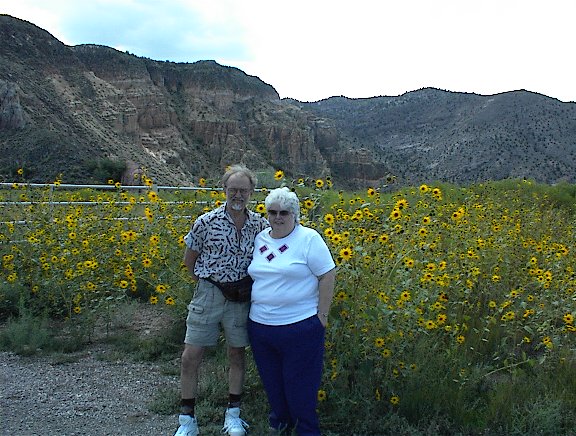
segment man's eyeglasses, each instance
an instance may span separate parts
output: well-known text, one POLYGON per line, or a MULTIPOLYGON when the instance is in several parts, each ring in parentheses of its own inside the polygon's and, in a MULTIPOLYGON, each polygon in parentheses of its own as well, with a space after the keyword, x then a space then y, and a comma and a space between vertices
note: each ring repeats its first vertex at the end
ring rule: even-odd
POLYGON ((249 194, 251 191, 250 189, 242 188, 235 188, 227 187, 226 189, 229 194, 234 195, 238 194, 239 193, 245 196, 249 194))
POLYGON ((279 215, 284 217, 289 215, 291 212, 287 210, 283 210, 279 211, 271 209, 270 208, 267 212, 268 214, 272 216, 276 216, 279 215))

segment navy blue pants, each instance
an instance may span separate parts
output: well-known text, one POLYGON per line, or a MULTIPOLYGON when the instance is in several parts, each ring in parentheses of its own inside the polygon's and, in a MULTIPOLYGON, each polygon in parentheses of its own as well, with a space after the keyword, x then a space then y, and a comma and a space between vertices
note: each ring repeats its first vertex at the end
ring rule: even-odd
POLYGON ((320 387, 323 365, 325 329, 316 314, 309 318, 293 324, 278 326, 263 325, 249 319, 248 332, 253 355, 271 407, 270 426, 276 429, 295 429, 298 436, 320 436, 319 423, 317 412, 317 394, 320 387))

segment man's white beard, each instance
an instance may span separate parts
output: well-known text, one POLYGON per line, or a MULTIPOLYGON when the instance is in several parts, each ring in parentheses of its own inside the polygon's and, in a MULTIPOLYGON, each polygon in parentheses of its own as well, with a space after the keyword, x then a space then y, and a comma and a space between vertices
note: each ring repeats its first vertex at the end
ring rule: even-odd
POLYGON ((242 211, 244 209, 244 205, 239 203, 233 202, 232 201, 230 205, 231 209, 232 209, 236 211, 242 211))

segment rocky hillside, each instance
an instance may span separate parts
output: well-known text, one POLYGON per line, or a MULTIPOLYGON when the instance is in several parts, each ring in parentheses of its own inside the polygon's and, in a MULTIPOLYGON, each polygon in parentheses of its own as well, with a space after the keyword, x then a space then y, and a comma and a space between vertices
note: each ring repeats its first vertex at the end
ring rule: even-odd
POLYGON ((283 168, 288 174, 325 176, 331 173, 324 155, 337 140, 323 140, 325 127, 313 114, 303 111, 296 105, 281 102, 273 87, 235 68, 221 66, 211 61, 202 61, 191 64, 160 62, 123 53, 107 47, 90 45, 68 47, 32 24, 5 15, 0 17, 0 163, 3 178, 10 178, 17 167, 24 167, 32 180, 51 180, 62 171, 65 181, 90 182, 95 165, 105 160, 125 162, 130 169, 143 167, 158 183, 189 184, 200 177, 219 173, 226 164, 243 161, 256 169, 283 168))
POLYGON ((352 142, 385 162, 388 170, 406 183, 417 183, 422 180, 437 180, 460 183, 511 178, 531 178, 543 182, 576 181, 576 103, 566 103, 541 95, 522 90, 489 96, 448 92, 435 89, 423 89, 395 97, 380 97, 354 100, 337 97, 311 104, 300 104, 305 109, 332 120, 339 131, 345 132, 352 142))
POLYGON ((330 177, 341 186, 380 185, 393 175, 400 184, 440 180, 460 183, 511 177, 525 177, 552 183, 562 180, 576 181, 576 103, 563 103, 551 98, 523 91, 488 96, 424 89, 400 96, 353 99, 337 97, 310 104, 281 98, 272 86, 235 68, 222 66, 210 60, 191 63, 160 62, 96 45, 66 46, 45 31, 28 22, 0 14, 0 181, 13 181, 17 168, 25 168, 27 180, 45 182, 62 173, 64 182, 75 183, 95 182, 120 168, 124 184, 134 181, 133 174, 143 169, 160 184, 190 185, 202 177, 217 177, 225 165, 241 161, 260 172, 282 169, 291 177, 330 177))

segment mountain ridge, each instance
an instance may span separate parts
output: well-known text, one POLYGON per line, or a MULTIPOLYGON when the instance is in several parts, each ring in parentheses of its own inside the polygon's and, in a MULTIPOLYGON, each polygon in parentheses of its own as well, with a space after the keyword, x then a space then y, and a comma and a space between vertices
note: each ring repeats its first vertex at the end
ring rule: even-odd
POLYGON ((490 96, 425 88, 393 97, 385 96, 357 99, 337 96, 315 102, 301 102, 288 98, 281 99, 273 86, 234 67, 223 66, 209 60, 186 63, 156 61, 95 44, 68 46, 31 23, 0 14, 0 177, 11 182, 17 169, 23 166, 30 181, 51 181, 61 172, 66 182, 91 183, 98 177, 94 169, 104 162, 119 162, 123 167, 123 183, 133 183, 133 176, 144 171, 160 184, 191 185, 201 177, 217 177, 225 166, 239 161, 264 174, 281 168, 290 178, 329 178, 342 187, 384 186, 392 179, 403 185, 435 180, 460 184, 508 178, 527 178, 546 183, 574 182, 576 171, 576 105, 520 89, 490 96))

